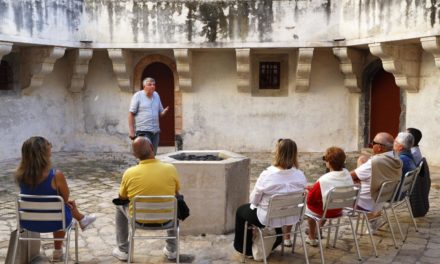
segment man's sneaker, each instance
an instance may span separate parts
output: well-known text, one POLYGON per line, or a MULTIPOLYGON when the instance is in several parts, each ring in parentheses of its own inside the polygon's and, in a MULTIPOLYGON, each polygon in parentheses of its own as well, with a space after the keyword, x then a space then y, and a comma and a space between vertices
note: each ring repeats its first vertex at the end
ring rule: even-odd
POLYGON ((122 261, 127 261, 128 259, 128 253, 122 251, 117 247, 115 248, 114 248, 112 252, 112 256, 122 261))
POLYGON ((80 226, 83 231, 87 229, 96 219, 96 215, 94 214, 88 214, 90 215, 85 215, 79 222, 80 226))
POLYGON ((284 243, 283 241, 285 247, 292 247, 292 243, 290 239, 284 239, 284 243))
POLYGON ((310 245, 310 246, 317 247, 318 245, 318 240, 316 239, 310 239, 307 235, 306 239, 306 243, 310 245))
POLYGON ((63 261, 63 249, 54 249, 53 252, 52 258, 52 262, 59 262, 63 261))
POLYGON ((169 251, 166 246, 163 248, 163 252, 165 256, 166 256, 168 260, 173 260, 177 258, 177 253, 176 251, 172 252, 169 251))

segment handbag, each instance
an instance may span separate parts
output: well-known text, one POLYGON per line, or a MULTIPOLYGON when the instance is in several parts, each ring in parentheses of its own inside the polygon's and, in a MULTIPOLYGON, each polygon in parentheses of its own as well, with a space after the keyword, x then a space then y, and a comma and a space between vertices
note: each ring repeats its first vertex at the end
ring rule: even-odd
MULTIPOLYGON (((268 258, 272 251, 274 244, 276 240, 276 237, 268 237, 263 239, 263 243, 262 243, 260 235, 259 236, 256 232, 253 239, 252 248, 252 254, 255 261, 264 261, 263 246, 264 246, 266 254, 266 258, 267 256, 268 258)), ((261 231, 263 232, 263 236, 274 235, 276 234, 276 231, 272 228, 265 228, 261 231)))
POLYGON ((185 201, 184 200, 184 196, 179 194, 177 195, 176 196, 178 209, 177 214, 177 218, 182 221, 184 221, 190 214, 190 210, 185 201))
MULTIPOLYGON (((23 240, 18 243, 16 256, 15 261, 16 264, 24 264, 31 263, 33 259, 39 256, 40 252, 40 248, 41 242, 40 240, 23 240)), ((8 249, 5 261, 5 264, 13 263, 13 253, 15 242, 17 238, 17 230, 11 231, 8 249)), ((40 238, 40 233, 33 232, 24 230, 23 231, 22 237, 35 238, 40 238)))

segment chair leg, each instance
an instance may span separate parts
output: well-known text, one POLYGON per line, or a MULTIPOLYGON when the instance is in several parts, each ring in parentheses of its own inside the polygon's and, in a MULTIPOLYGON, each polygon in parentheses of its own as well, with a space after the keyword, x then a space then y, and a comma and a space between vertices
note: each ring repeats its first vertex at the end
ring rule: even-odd
MULTIPOLYGON (((366 221, 366 225, 368 232, 370 241, 373 247, 374 252, 376 257, 378 257, 376 246, 373 238, 372 231, 371 227, 368 221, 366 221)), ((367 214, 365 213, 363 213, 364 217, 362 218, 366 219, 367 218, 367 214)))
MULTIPOLYGON (((305 241, 303 232, 302 231, 301 224, 299 223, 295 226, 298 226, 299 232, 301 239, 304 252, 306 263, 307 264, 309 264, 309 260, 308 256, 307 249, 305 241)), ((292 246, 292 253, 295 246, 296 234, 295 232, 294 238, 295 238, 294 242, 292 246)), ((296 228, 295 229, 296 231, 296 228)))
POLYGON ((361 261, 362 259, 360 252, 358 241, 357 242, 357 237, 354 226, 353 225, 352 221, 350 217, 348 217, 349 222, 351 227, 352 232, 355 244, 358 256, 358 260, 361 261))
POLYGON ((129 234, 129 243, 128 258, 127 263, 131 263, 132 261, 134 249, 134 238, 133 240, 134 234, 134 230, 131 230, 129 234))
POLYGON ((13 254, 12 260, 12 264, 15 264, 15 261, 17 253, 19 239, 20 235, 19 237, 20 230, 17 228, 15 241, 14 245, 13 254))
POLYGON ((67 232, 66 236, 67 236, 65 240, 66 242, 66 250, 64 258, 64 263, 67 264, 68 264, 69 255, 70 245, 70 240, 71 230, 70 228, 67 232))
POLYGON ((78 258, 79 260, 78 255, 78 228, 79 224, 77 221, 74 226, 75 236, 75 263, 79 263, 78 258))
POLYGON ((257 228, 260 238, 261 244, 262 244, 263 256, 264 264, 267 264, 267 255, 265 250, 264 241, 263 234, 261 228, 257 228))
MULTIPOLYGON (((339 232, 340 219, 342 218, 338 218, 337 226, 335 232, 333 244, 333 248, 335 248, 336 247, 336 243, 339 232)), ((328 235, 330 236, 330 231, 328 235)))
MULTIPOLYGON (((394 231, 392 227, 392 225, 390 225, 390 220, 388 214, 386 210, 384 210, 385 215, 390 229, 392 236, 394 244, 396 249, 398 249, 398 248, 395 237, 394 231)), ((398 222, 397 218, 396 219, 398 222)))
MULTIPOLYGON (((406 239, 405 238, 402 231, 399 220, 398 219, 398 218, 393 206, 392 205, 390 206, 395 219, 397 224, 398 228, 399 231, 403 242, 405 242, 406 239)), ((390 228, 391 230, 391 225, 390 228)), ((389 224, 390 226, 390 223, 389 224)))
POLYGON ((179 247, 180 237, 180 230, 179 226, 177 226, 176 231, 176 254, 177 252, 176 263, 179 264, 180 262, 180 251, 179 247))
POLYGON ((301 230, 301 227, 299 221, 295 226, 295 228, 293 234, 292 252, 293 255, 294 253, 296 242, 296 238, 298 231, 298 229, 301 230))
POLYGON ((319 225, 319 221, 317 221, 313 219, 315 222, 317 228, 318 242, 320 250, 321 259, 321 263, 324 264, 325 262, 324 258, 324 254, 322 244, 320 230, 319 225))
POLYGON ((242 255, 242 263, 245 263, 246 258, 246 254, 247 238, 248 224, 247 220, 245 223, 244 230, 244 235, 242 255))
POLYGON ((407 207, 409 212, 415 228, 415 231, 418 232, 418 228, 414 217, 413 214, 409 198, 408 196, 405 197, 406 205, 407 207))

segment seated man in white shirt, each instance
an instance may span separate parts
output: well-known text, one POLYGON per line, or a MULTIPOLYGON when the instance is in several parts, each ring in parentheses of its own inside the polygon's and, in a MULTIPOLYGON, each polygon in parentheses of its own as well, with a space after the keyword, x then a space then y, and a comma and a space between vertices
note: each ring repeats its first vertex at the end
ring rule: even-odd
POLYGON ((374 212, 380 211, 383 205, 375 203, 381 184, 385 181, 389 180, 396 181, 400 180, 402 164, 399 158, 394 156, 393 147, 394 139, 389 133, 381 132, 376 135, 371 143, 373 152, 373 156, 353 171, 351 173, 354 182, 357 182, 361 184, 361 189, 358 203, 358 207, 361 209, 374 212))

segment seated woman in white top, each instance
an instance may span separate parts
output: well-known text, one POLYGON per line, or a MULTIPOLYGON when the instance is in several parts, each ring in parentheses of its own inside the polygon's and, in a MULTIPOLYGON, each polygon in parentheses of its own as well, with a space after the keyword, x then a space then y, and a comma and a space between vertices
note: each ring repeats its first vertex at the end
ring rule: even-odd
MULTIPOLYGON (((264 170, 260 175, 250 196, 250 203, 242 205, 237 209, 236 216, 234 247, 238 252, 243 253, 244 226, 247 220, 250 225, 254 225, 260 227, 264 227, 266 223, 266 218, 269 200, 273 194, 281 194, 290 192, 303 191, 307 183, 306 179, 302 171, 297 169, 298 165, 297 158, 297 147, 295 142, 290 139, 282 139, 277 142, 273 165, 264 170)), ((299 218, 292 218, 274 225, 278 234, 282 232, 281 227, 285 225, 295 225, 299 218)), ((248 235, 245 253, 246 256, 252 256, 252 235, 248 235)), ((282 242, 282 238, 278 237, 274 244, 273 249, 277 247, 282 242)))

